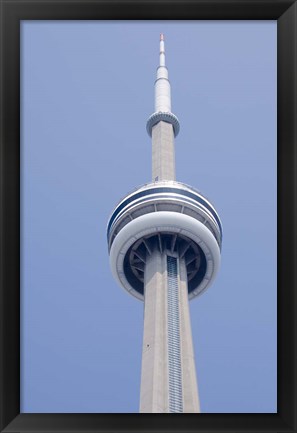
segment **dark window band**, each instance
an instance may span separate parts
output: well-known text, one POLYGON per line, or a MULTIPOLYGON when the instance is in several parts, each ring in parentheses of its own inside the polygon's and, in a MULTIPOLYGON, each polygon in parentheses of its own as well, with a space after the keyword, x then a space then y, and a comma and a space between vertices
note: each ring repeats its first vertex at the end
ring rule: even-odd
POLYGON ((112 215, 109 221, 107 231, 107 235, 108 239, 111 226, 119 212, 130 203, 137 199, 141 197, 148 196, 160 192, 166 192, 177 193, 191 198, 197 202, 201 204, 209 210, 217 222, 219 227, 222 235, 222 227, 220 221, 212 207, 210 207, 206 201, 194 194, 186 190, 176 188, 168 187, 162 187, 160 188, 154 188, 147 190, 142 191, 133 195, 127 199, 122 202, 116 209, 112 215))

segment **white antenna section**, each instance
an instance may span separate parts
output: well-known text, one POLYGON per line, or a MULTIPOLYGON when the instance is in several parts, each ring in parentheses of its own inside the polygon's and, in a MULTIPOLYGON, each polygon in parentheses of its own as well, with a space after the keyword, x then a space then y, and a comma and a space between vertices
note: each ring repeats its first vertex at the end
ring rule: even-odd
POLYGON ((146 126, 148 134, 152 137, 152 130, 155 125, 161 121, 171 124, 173 128, 174 136, 175 137, 178 135, 180 127, 178 119, 171 111, 171 90, 170 83, 168 77, 168 70, 166 66, 165 59, 165 47, 164 34, 160 33, 160 40, 159 65, 157 69, 157 74, 155 84, 155 111, 149 118, 146 126))
POLYGON ((171 94, 170 83, 168 79, 168 71, 165 65, 165 47, 164 36, 161 32, 160 39, 160 57, 159 66, 157 69, 157 77, 155 83, 155 112, 171 112, 171 94))

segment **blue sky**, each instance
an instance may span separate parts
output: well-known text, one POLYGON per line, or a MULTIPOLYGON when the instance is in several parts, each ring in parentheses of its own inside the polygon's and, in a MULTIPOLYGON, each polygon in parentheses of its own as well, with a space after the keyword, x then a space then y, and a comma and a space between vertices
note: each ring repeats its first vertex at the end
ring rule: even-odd
POLYGON ((21 30, 21 234, 21 412, 138 412, 139 406, 143 320, 143 304, 119 288, 111 276, 106 239, 106 223, 115 205, 128 191, 151 180, 151 141, 145 130, 146 120, 153 111, 154 83, 158 57, 159 33, 165 33, 166 59, 171 83, 173 112, 180 118, 181 130, 176 140, 176 172, 178 180, 196 187, 215 205, 223 224, 222 265, 216 281, 208 291, 190 303, 191 319, 202 412, 276 412, 276 404, 276 21, 80 21, 23 21, 21 30))

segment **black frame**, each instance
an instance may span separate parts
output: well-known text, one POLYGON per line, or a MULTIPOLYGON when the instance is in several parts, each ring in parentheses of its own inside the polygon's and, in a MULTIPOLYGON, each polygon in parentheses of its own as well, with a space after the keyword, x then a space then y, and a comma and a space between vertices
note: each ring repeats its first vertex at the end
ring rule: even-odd
POLYGON ((297 432, 296 413, 297 404, 296 395, 297 374, 296 367, 297 340, 296 323, 297 312, 296 303, 296 274, 295 270, 297 245, 296 240, 296 189, 297 151, 296 143, 297 133, 297 5, 295 0, 174 0, 169 2, 165 0, 108 0, 63 0, 59 1, 41 0, 0 0, 1 32, 1 146, 1 269, 1 337, 0 362, 1 378, 0 391, 1 413, 0 426, 2 432, 125 432, 192 432, 196 431, 205 432, 297 432), (20 20, 32 20, 36 19, 49 20, 61 19, 66 20, 149 19, 185 19, 254 20, 261 19, 277 20, 278 31, 277 40, 278 58, 277 63, 278 133, 278 164, 278 237, 278 413, 274 414, 176 414, 70 414, 20 414, 20 197, 20 20))

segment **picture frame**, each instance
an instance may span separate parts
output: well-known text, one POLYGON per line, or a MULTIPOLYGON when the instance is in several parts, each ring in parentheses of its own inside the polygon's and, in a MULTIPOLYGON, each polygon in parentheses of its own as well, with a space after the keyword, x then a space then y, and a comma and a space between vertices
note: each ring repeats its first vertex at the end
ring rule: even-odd
POLYGON ((296 286, 295 266, 296 232, 296 182, 294 174, 296 163, 295 149, 296 133, 296 95, 294 91, 296 84, 296 1, 224 1, 177 1, 171 4, 161 1, 157 2, 105 2, 97 0, 52 2, 41 0, 37 2, 2 0, 1 5, 1 39, 2 67, 1 96, 2 100, 1 121, 1 202, 1 277, 1 432, 47 431, 56 432, 71 431, 75 432, 150 431, 223 431, 296 431, 296 378, 294 374, 296 367, 296 302, 294 298, 296 286), (185 414, 181 417, 175 415, 143 414, 26 414, 20 413, 20 180, 20 20, 94 20, 115 19, 127 20, 134 19, 233 20, 267 19, 277 20, 278 32, 277 46, 278 50, 277 70, 278 126, 278 188, 278 298, 278 413, 271 414, 185 414))

